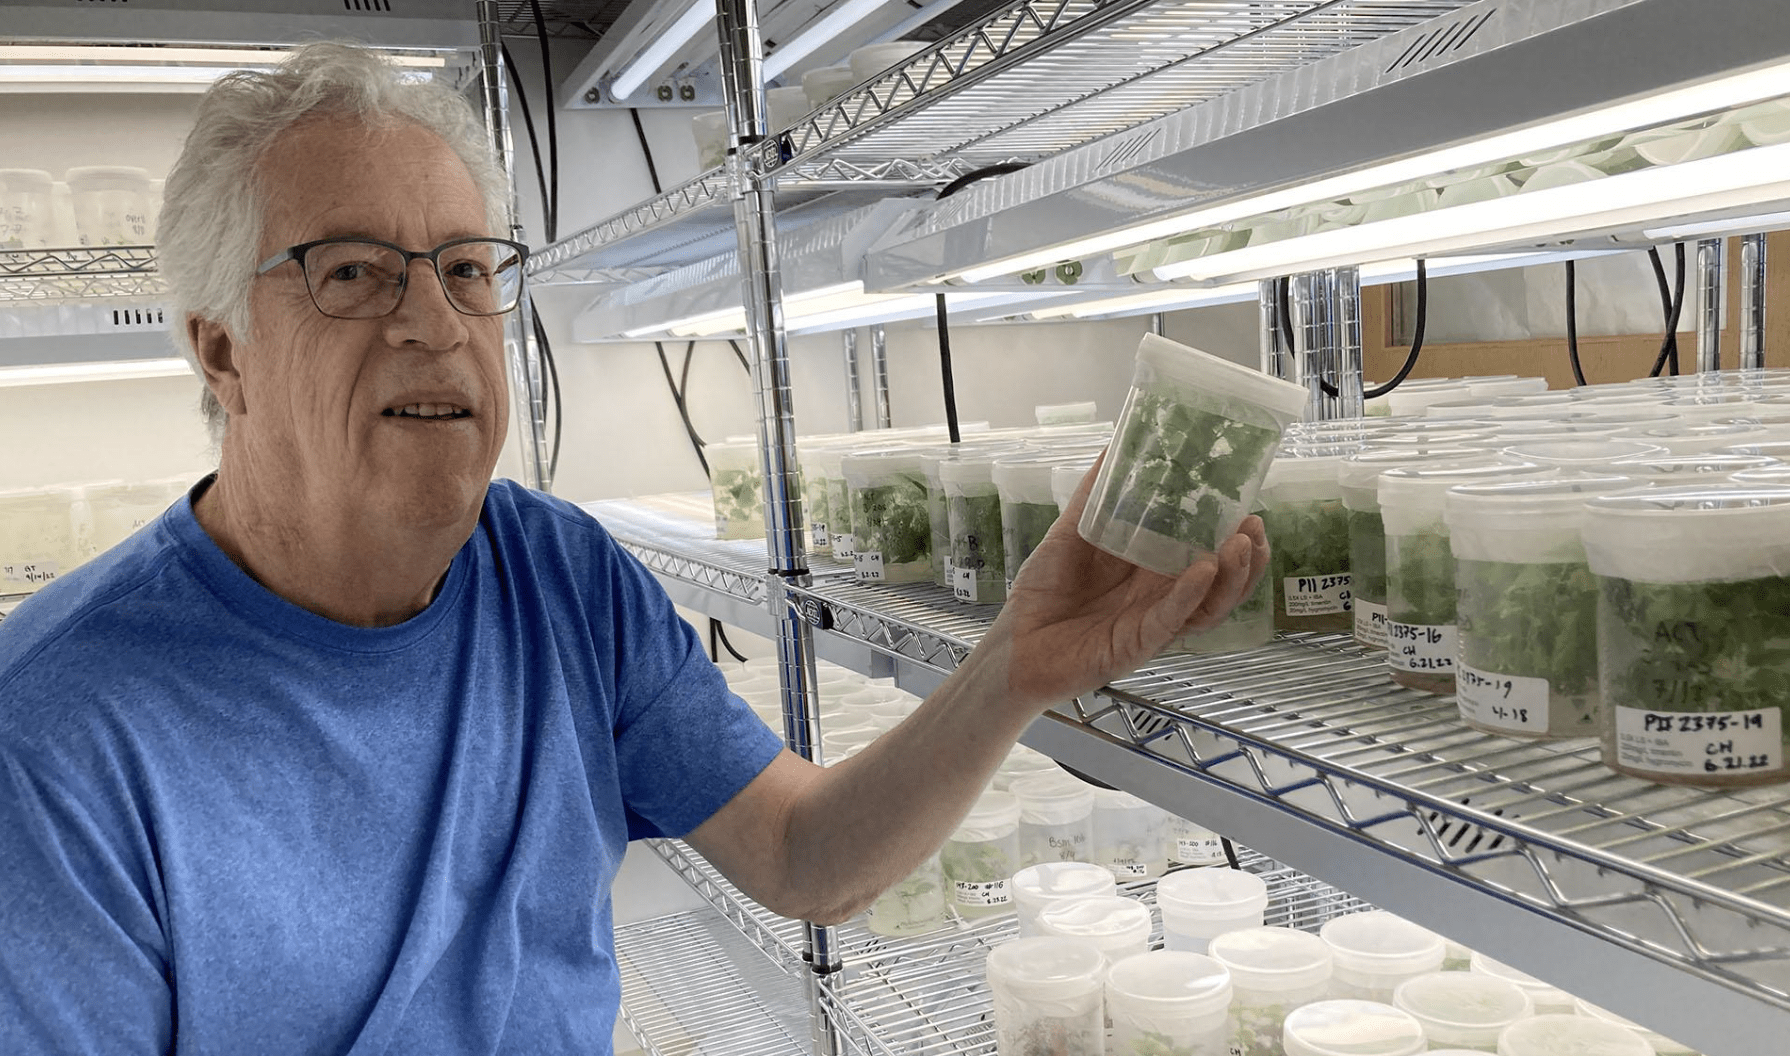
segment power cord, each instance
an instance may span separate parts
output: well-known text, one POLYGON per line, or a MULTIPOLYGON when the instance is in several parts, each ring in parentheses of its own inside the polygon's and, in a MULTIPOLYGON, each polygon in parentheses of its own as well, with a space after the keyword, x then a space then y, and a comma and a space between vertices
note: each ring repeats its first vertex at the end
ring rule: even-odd
MULTIPOLYGON (((938 336, 944 408, 949 441, 954 445, 962 441, 958 415, 949 334, 947 298, 942 292, 935 295, 936 324, 938 336)), ((937 192, 936 199, 943 200, 979 180, 1014 173, 1028 167, 1028 163, 1008 162, 986 166, 969 172, 949 182, 937 192)))
POLYGON ((1565 304, 1568 352, 1572 371, 1577 385, 1582 387, 1588 384, 1582 367, 1578 342, 1576 302, 1576 262, 1570 260, 1565 262, 1566 285, 1565 304))
POLYGON ((696 431, 689 414, 686 399, 689 370, 695 342, 689 342, 686 349, 682 373, 683 381, 682 387, 674 380, 667 356, 662 342, 655 341, 654 345, 666 380, 682 423, 705 477, 713 479, 704 452, 706 443, 696 431))
POLYGON ((1686 268, 1686 250, 1683 242, 1674 245, 1675 262, 1673 290, 1670 297, 1665 324, 1665 333, 1660 353, 1648 376, 1657 378, 1669 364, 1673 377, 1678 375, 1678 357, 1677 334, 1685 298, 1686 268))
POLYGON ((553 102, 554 82, 548 35, 542 8, 538 0, 529 0, 540 50, 543 69, 544 97, 547 102, 546 112, 549 144, 549 176, 551 188, 550 205, 546 221, 548 243, 557 241, 559 214, 559 175, 556 114, 553 102))
POLYGON ((728 639, 723 626, 719 620, 710 618, 711 638, 711 659, 718 659, 718 654, 714 650, 714 643, 718 640, 720 644, 735 660, 744 663, 748 658, 737 650, 728 639))
POLYGON ((1427 320, 1427 262, 1419 257, 1416 261, 1416 314, 1414 322, 1413 344, 1403 364, 1395 375, 1386 384, 1364 391, 1363 399, 1378 399, 1394 391, 1410 374, 1417 362, 1424 345, 1427 320))
MULTIPOLYGON (((549 243, 556 240, 557 218, 557 151, 556 120, 551 102, 552 88, 551 68, 547 53, 544 18, 537 2, 534 9, 538 38, 541 42, 548 104, 547 118, 553 174, 550 189, 526 92, 517 73, 515 61, 505 45, 499 42, 506 69, 517 99, 528 134, 540 191, 546 238, 549 243)), ((529 308, 533 334, 550 382, 550 401, 553 418, 553 437, 548 457, 548 478, 556 477, 563 436, 563 406, 556 360, 539 312, 529 293, 529 308)))
MULTIPOLYGON (((1671 371, 1675 376, 1678 372, 1677 365, 1677 340, 1675 329, 1671 324, 1673 297, 1672 288, 1658 246, 1650 246, 1647 252, 1655 277, 1662 308, 1662 318, 1666 324, 1665 344, 1661 351, 1669 351, 1668 357, 1671 371)), ((1657 376, 1661 368, 1655 367, 1652 376, 1657 376)))

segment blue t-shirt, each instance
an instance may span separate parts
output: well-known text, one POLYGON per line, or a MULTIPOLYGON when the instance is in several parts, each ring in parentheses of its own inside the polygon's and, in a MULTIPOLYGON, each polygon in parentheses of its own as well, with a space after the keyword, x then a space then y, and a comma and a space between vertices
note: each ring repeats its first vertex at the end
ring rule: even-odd
POLYGON ((297 607, 257 585, 208 538, 186 498, 119 547, 41 590, 0 625, 0 1053, 185 1054, 587 1054, 608 1052, 620 990, 612 943, 610 887, 629 839, 686 834, 727 802, 771 761, 781 743, 726 686, 658 585, 593 519, 573 506, 505 481, 491 484, 477 528, 455 557, 437 599, 405 624, 375 629, 349 627, 297 607))

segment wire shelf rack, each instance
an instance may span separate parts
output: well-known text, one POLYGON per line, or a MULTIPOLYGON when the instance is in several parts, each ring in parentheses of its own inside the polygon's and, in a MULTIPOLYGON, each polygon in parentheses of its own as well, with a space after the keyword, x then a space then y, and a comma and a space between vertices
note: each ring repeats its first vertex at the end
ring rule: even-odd
POLYGON ((62 302, 121 297, 154 298, 165 294, 166 288, 157 270, 154 246, 108 246, 34 249, 0 249, 0 302, 62 302))
MULTIPOLYGON (((1052 711, 1047 719, 1130 752, 1133 765, 1228 785, 1325 830, 1345 835, 1409 866, 1444 873, 1553 920, 1737 991, 1780 1010, 1790 1008, 1790 786, 1721 793, 1653 784, 1608 772, 1589 741, 1526 742, 1480 733, 1461 725, 1454 701, 1398 687, 1388 679, 1383 661, 1341 635, 1290 635, 1251 653, 1161 659, 1131 678, 1052 711)), ((797 592, 825 624, 901 659, 946 672, 962 659, 991 618, 928 586, 892 590, 836 582, 797 592)))
POLYGON ((795 1056, 809 1051, 809 1004, 804 981, 779 973, 767 973, 756 953, 722 917, 705 910, 632 923, 615 928, 615 946, 622 988, 621 1019, 651 1056, 795 1056))

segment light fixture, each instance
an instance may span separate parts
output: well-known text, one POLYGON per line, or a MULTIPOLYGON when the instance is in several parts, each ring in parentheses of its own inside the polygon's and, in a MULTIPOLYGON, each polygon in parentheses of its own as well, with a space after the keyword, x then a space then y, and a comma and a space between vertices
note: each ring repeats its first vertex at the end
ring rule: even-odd
POLYGON ((192 375, 192 368, 183 358, 170 358, 68 363, 0 368, 0 388, 99 381, 133 380, 188 376, 192 375))
POLYGON ((1081 319, 1103 316, 1120 316, 1233 303, 1255 299, 1258 294, 1258 286, 1254 283, 1239 283, 1209 287, 1178 286, 1165 288, 1155 287, 1142 292, 1075 303, 1054 305, 1027 313, 1027 318, 1036 321, 1070 318, 1081 319))
POLYGON ((887 0, 846 0, 823 17, 780 46, 763 60, 763 75, 765 80, 776 78, 802 59, 884 4, 887 0))
MULTIPOLYGON (((142 65, 189 64, 208 66, 274 66, 292 55, 291 49, 254 49, 155 47, 124 45, 0 45, 0 62, 55 63, 121 63, 142 65)), ((387 53, 384 58, 396 65, 408 67, 438 68, 446 66, 446 58, 440 55, 387 53)))
POLYGON ((674 55, 685 46, 707 25, 716 17, 716 7, 707 0, 696 0, 670 26, 660 33, 630 62, 616 74, 610 85, 610 93, 617 100, 627 99, 650 78, 674 55))
POLYGON ((1390 162, 1270 192, 1250 196, 945 273, 930 281, 975 283, 1063 261, 1099 255, 1130 246, 1283 209, 1339 199, 1365 191, 1424 179, 1455 170, 1472 168, 1781 96, 1790 73, 1790 62, 1677 89, 1390 162))
POLYGON ((1748 207, 1790 199, 1790 144, 1743 149, 1730 154, 1399 217, 1328 230, 1160 266, 1152 272, 1160 280, 1236 281, 1416 255, 1433 255, 1498 243, 1542 242, 1587 230, 1641 224, 1660 217, 1748 207))
POLYGON ((1650 241, 1677 241, 1724 233, 1733 234, 1746 234, 1773 230, 1790 226, 1790 211, 1779 211, 1680 225, 1646 229, 1642 233, 1643 238, 1650 241))

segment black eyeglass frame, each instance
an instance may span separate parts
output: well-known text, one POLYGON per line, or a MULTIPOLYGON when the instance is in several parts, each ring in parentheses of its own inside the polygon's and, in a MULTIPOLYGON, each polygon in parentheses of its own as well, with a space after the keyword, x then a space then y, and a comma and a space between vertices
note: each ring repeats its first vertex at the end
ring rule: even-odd
POLYGON ((264 275, 289 260, 297 263, 315 308, 328 318, 351 319, 382 318, 396 311, 408 289, 409 266, 418 259, 428 260, 450 306, 462 314, 474 317, 494 317, 507 314, 518 307, 526 288, 526 265, 530 249, 524 244, 508 239, 491 236, 470 236, 449 240, 428 251, 416 252, 380 239, 352 236, 335 236, 292 246, 262 262, 256 269, 256 276, 264 275), (398 285, 398 296, 388 310, 375 316, 337 316, 323 310, 311 286, 310 277, 304 266, 305 255, 313 249, 326 244, 355 243, 373 245, 389 249, 401 256, 403 264, 398 285), (439 257, 443 252, 460 245, 486 242, 503 244, 516 252, 519 278, 515 302, 498 311, 486 313, 470 312, 461 307, 447 291, 447 283, 440 271, 439 257))

